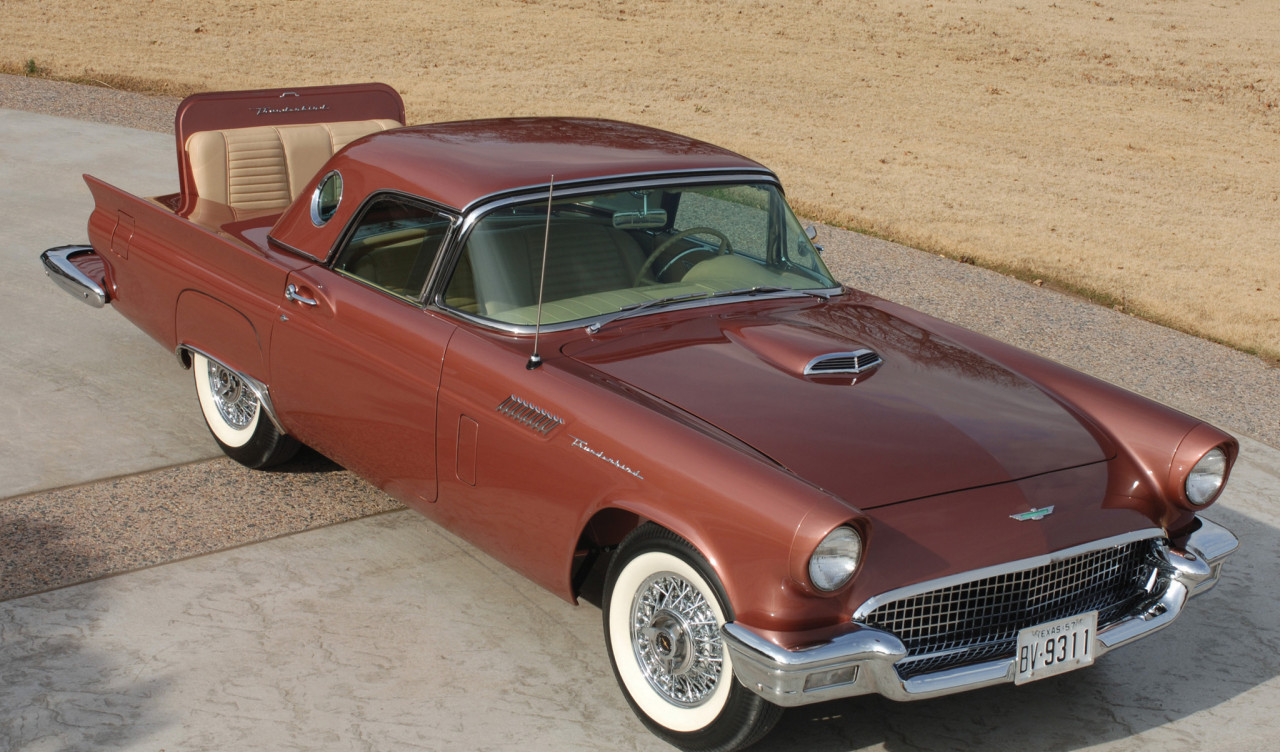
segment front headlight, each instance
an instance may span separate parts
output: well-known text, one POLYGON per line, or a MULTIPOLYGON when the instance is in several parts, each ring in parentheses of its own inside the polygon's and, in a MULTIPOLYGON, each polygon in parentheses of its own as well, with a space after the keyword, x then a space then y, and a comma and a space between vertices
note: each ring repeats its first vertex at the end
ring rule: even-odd
POLYGON ((1188 501, 1196 505, 1204 505, 1215 499, 1223 485, 1227 468, 1227 458, 1221 448, 1214 448, 1205 454, 1190 471, 1185 482, 1185 490, 1188 501))
POLYGON ((809 560, 808 571, 811 583, 820 590, 828 592, 838 589, 850 580, 857 568, 862 554, 862 540, 857 531, 852 528, 843 526, 837 528, 827 535, 818 545, 809 560))

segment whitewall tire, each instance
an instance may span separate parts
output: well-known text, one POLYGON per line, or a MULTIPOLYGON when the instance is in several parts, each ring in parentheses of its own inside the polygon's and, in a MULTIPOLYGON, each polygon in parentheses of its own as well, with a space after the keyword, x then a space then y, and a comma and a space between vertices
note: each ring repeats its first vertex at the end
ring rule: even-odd
POLYGON ((722 752, 740 749, 760 739, 777 721, 782 711, 745 688, 734 678, 731 659, 720 635, 720 627, 733 616, 722 587, 706 560, 689 543, 664 528, 649 524, 637 529, 622 543, 611 564, 605 586, 603 610, 606 643, 616 678, 634 712, 656 735, 681 749, 722 752))
POLYGON ((198 352, 192 352, 191 358, 197 396, 207 426, 223 452, 240 463, 253 468, 264 468, 290 459, 300 447, 297 441, 279 431, 264 413, 262 406, 254 393, 236 372, 198 352))

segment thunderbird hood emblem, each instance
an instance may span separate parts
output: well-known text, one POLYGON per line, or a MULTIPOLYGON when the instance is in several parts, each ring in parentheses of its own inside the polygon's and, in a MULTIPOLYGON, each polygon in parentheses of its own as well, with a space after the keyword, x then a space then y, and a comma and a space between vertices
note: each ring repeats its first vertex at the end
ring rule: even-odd
POLYGON ((1042 519, 1053 513, 1055 506, 1049 506, 1018 514, 1010 515, 1010 518, 1019 521, 1026 521, 1030 520, 1037 521, 1042 519))

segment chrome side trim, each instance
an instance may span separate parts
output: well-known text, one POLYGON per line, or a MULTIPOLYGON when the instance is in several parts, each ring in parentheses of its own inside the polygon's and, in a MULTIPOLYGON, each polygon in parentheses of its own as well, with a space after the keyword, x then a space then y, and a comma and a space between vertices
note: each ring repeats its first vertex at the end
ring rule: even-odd
POLYGON ((90 278, 78 269, 70 260, 72 256, 88 253, 96 253, 90 245, 68 245, 48 249, 40 255, 46 273, 53 282, 73 296, 93 307, 100 308, 110 301, 109 295, 99 282, 90 278))
POLYGON ((507 416, 516 422, 543 436, 547 435, 557 427, 564 424, 564 420, 512 394, 496 408, 497 412, 507 416))
MULTIPOLYGON (((874 693, 899 701, 923 699, 1014 681, 1017 660, 1011 657, 924 674, 903 681, 894 664, 908 655, 905 645, 893 634, 854 621, 847 631, 824 643, 792 650, 766 639, 746 625, 730 622, 721 627, 721 637, 732 659, 735 676, 748 688, 779 706, 791 707, 834 699, 874 693)), ((1223 561, 1239 546, 1235 536, 1224 528, 1201 517, 1201 526, 1189 539, 1186 552, 1173 551, 1166 545, 1156 546, 1157 572, 1152 578, 1152 595, 1115 623, 1099 631, 1096 646, 1097 657, 1168 626, 1179 616, 1188 599, 1211 588, 1217 581, 1223 561)), ((1161 531, 1142 530, 1044 556, 928 582, 923 589, 932 589, 983 578, 1005 570, 1016 570, 1050 563, 1055 559, 1159 536, 1161 531)), ((870 599, 858 612, 871 611, 876 604, 921 591, 921 586, 910 586, 870 599)))
POLYGON ((182 343, 176 349, 176 353, 184 369, 191 369, 190 358, 186 354, 198 354, 221 365, 231 371, 245 383, 258 400, 263 410, 275 428, 283 435, 289 435, 280 422, 271 399, 268 386, 260 381, 228 365, 224 362, 205 351, 182 343))

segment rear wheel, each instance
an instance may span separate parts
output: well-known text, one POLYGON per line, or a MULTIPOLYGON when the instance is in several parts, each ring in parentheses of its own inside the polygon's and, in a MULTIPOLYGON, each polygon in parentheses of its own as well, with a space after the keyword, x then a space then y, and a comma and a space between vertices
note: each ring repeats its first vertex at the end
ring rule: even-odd
POLYGON ((223 365, 199 353, 192 353, 192 367, 198 399, 207 425, 223 452, 238 462, 252 468, 265 468, 286 461, 295 455, 301 445, 296 440, 280 432, 265 414, 257 397, 240 376, 223 365))
POLYGON ((617 680, 634 712, 654 734, 679 748, 704 752, 727 752, 744 748, 764 737, 781 716, 782 710, 750 691, 735 679, 730 658, 720 635, 720 628, 732 615, 724 589, 706 561, 688 542, 659 526, 647 524, 633 532, 621 545, 609 569, 604 592, 603 611, 606 644, 617 680))

